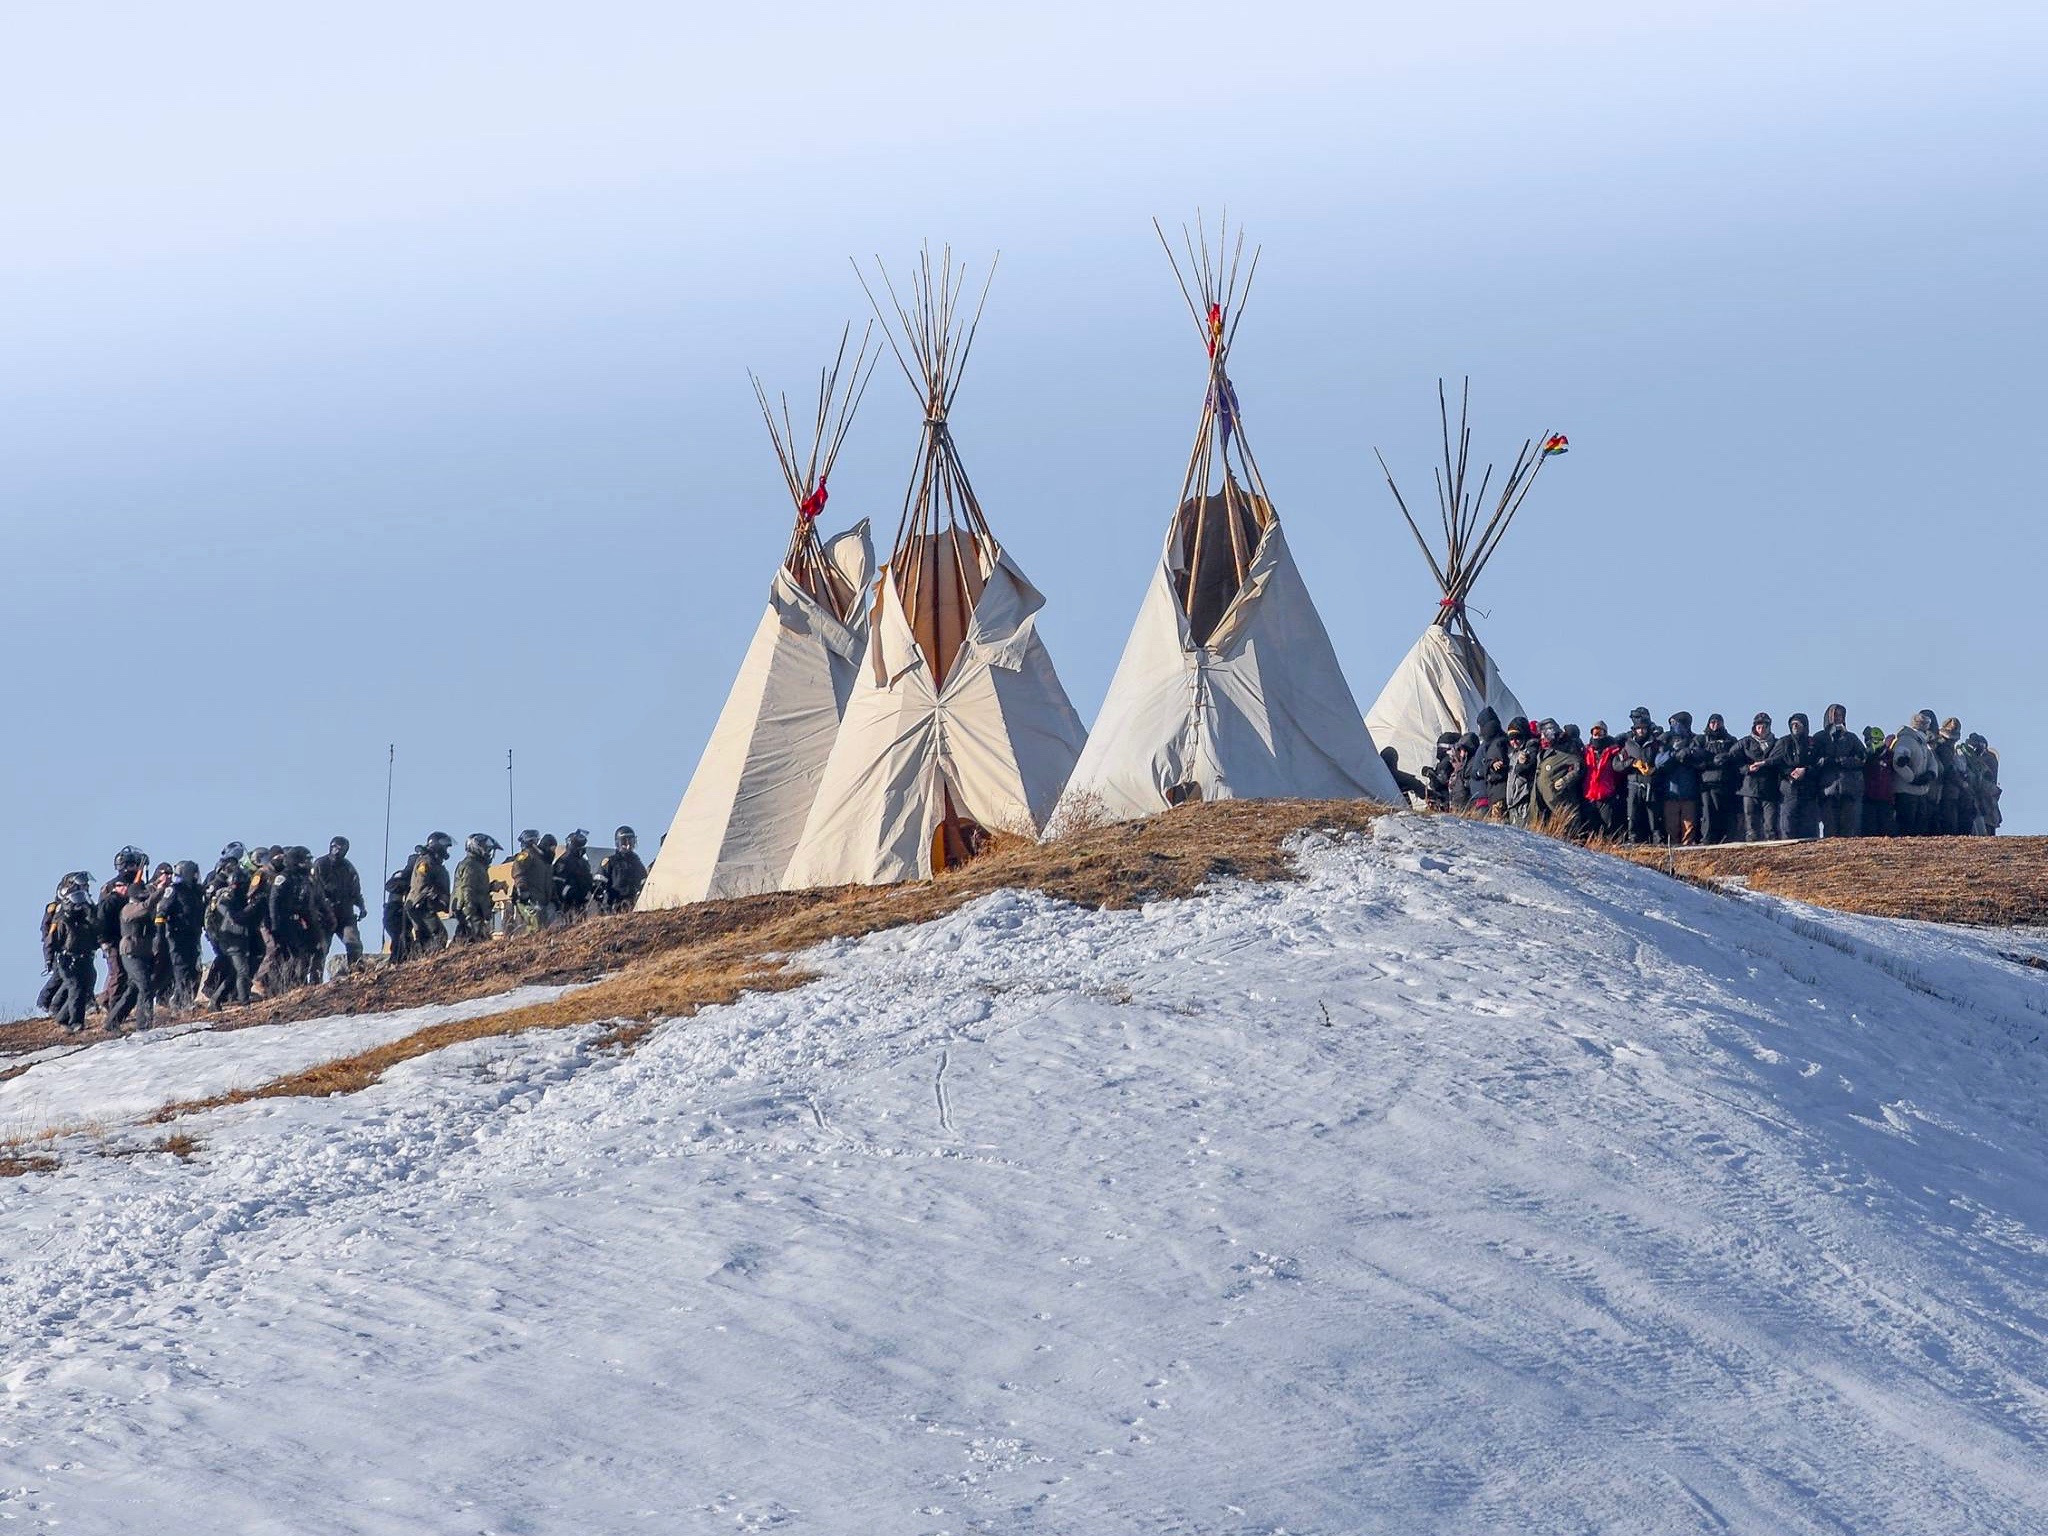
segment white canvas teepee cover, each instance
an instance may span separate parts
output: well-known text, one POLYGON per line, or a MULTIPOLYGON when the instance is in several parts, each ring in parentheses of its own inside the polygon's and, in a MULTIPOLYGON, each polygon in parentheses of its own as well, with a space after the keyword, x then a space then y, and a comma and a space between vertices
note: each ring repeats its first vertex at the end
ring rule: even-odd
POLYGON ((1062 818, 1101 814, 1124 820, 1165 809, 1170 792, 1195 787, 1202 799, 1271 797, 1370 798, 1398 804, 1401 797, 1367 729, 1275 516, 1254 550, 1244 581, 1205 646, 1195 646, 1179 592, 1187 585, 1178 519, 1170 534, 1094 728, 1062 801, 1062 818))
MULTIPOLYGON (((814 799, 868 637, 863 607, 843 623, 801 587, 786 568, 778 568, 765 612, 637 903, 644 910, 721 897, 778 890, 814 799)), ((825 556, 857 593, 865 590, 874 566, 869 524, 865 520, 825 544, 825 556)))
POLYGON ((1503 724, 1526 713, 1478 639, 1454 637, 1443 625, 1431 624, 1395 670, 1366 716, 1366 724, 1377 744, 1396 747, 1402 770, 1417 774, 1434 761, 1437 739, 1446 732, 1473 732, 1480 712, 1490 706, 1503 724))
POLYGON ((931 876, 933 845, 949 793, 955 813, 990 829, 1035 836, 1044 827, 1087 737, 1034 625, 1044 599, 990 536, 973 541, 986 579, 952 668, 938 689, 915 637, 891 571, 881 573, 868 644, 811 812, 784 881, 786 889, 853 883, 885 883, 931 876))

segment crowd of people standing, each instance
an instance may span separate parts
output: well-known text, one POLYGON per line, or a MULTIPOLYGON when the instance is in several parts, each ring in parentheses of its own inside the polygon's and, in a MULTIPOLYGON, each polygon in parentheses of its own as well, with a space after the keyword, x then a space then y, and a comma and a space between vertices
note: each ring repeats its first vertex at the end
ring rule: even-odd
MULTIPOLYGON (((358 965, 366 954, 360 926, 370 912, 347 837, 336 836, 320 858, 304 846, 227 844, 209 874, 191 860, 154 865, 136 846, 119 850, 114 875, 94 892, 90 871, 68 872, 42 913, 41 940, 47 979, 37 1003, 69 1032, 80 1031, 97 1008, 109 1033, 152 1025, 156 1008, 218 1007, 324 980, 335 943, 342 944, 336 974, 358 965), (213 951, 202 965, 202 941, 213 951)), ((472 833, 451 872, 452 837, 436 831, 385 879, 382 918, 390 964, 455 943, 480 942, 502 931, 528 932, 635 905, 647 875, 632 828, 621 826, 595 870, 587 856, 588 834, 579 829, 560 842, 533 829, 520 833, 505 878, 493 879, 493 859, 502 847, 488 834, 472 833)))
POLYGON ((1718 712, 1696 733, 1690 712, 1677 711, 1660 731, 1647 708, 1633 709, 1626 733, 1613 738, 1601 720, 1582 738, 1577 725, 1517 717, 1502 725, 1495 710, 1482 710, 1473 733, 1440 737, 1435 761, 1418 776, 1403 772, 1391 748, 1385 755, 1404 793, 1425 807, 1483 815, 1576 838, 1677 845, 1861 836, 1991 835, 2001 824, 1998 756, 1980 733, 1964 734, 1959 721, 1921 710, 1895 732, 1850 728, 1844 705, 1830 705, 1817 732, 1804 712, 1790 715, 1784 736, 1774 734, 1771 715, 1757 713, 1745 735, 1733 735, 1718 712))

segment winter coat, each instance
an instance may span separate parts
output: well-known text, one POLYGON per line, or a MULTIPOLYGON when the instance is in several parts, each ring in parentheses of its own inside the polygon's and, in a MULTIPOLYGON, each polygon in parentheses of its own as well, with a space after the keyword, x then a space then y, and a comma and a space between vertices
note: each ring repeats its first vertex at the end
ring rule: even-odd
POLYGON ((122 909, 129 897, 129 886, 124 880, 108 880, 102 887, 98 898, 99 941, 103 946, 114 947, 120 945, 122 909))
POLYGON ((1823 759, 1817 739, 1810 735, 1799 735, 1788 732, 1786 736, 1777 738, 1768 758, 1777 771, 1780 801, 1788 803, 1810 803, 1818 798, 1822 783, 1823 759))
POLYGON ((1546 817, 1558 813, 1573 814, 1583 802, 1583 787, 1586 777, 1585 749, 1575 743, 1560 742, 1544 754, 1539 761, 1535 783, 1535 802, 1538 812, 1546 817))
POLYGON ((121 955, 147 959, 155 953, 156 917, 161 893, 155 888, 138 881, 133 885, 119 912, 119 947, 121 955))
POLYGON ((1510 745, 1505 793, 1506 804, 1512 813, 1530 805, 1533 797, 1534 781, 1541 754, 1540 744, 1532 738, 1525 738, 1519 746, 1510 745))
POLYGON ((1470 809, 1474 800, 1474 782, 1476 777, 1480 799, 1484 797, 1484 779, 1475 758, 1468 757, 1461 763, 1459 753, 1454 752, 1448 765, 1446 788, 1448 806, 1453 812, 1470 809))
POLYGON ((1864 794, 1864 768, 1868 754, 1861 737, 1844 725, 1824 727, 1816 738, 1822 761, 1820 794, 1825 798, 1841 800, 1862 799, 1864 794))
POLYGON ((1694 733, 1666 734, 1656 756, 1654 782, 1660 798, 1687 801, 1698 799, 1701 785, 1701 769, 1708 755, 1703 739, 1694 733))
POLYGON ((1921 798, 1938 787, 1939 768, 1932 749, 1925 736, 1908 724, 1901 728, 1893 739, 1891 750, 1895 795, 1921 798))
POLYGON ((331 907, 336 924, 344 924, 368 913, 359 873, 346 856, 328 853, 313 860, 312 871, 314 884, 331 907))
POLYGON ((1623 776, 1630 796, 1638 798, 1653 795, 1656 762, 1663 746, 1663 738, 1653 730, 1639 737, 1633 728, 1621 739, 1623 776))
POLYGON ((1995 832, 2002 822, 2002 813, 1998 805, 2002 792, 1998 782, 1998 757, 1996 752, 1988 747, 1977 749, 1966 745, 1958 750, 1968 759, 1975 798, 1975 809, 1986 833, 1995 832))
POLYGON ((1581 796, 1587 803, 1600 803, 1616 797, 1622 792, 1624 747, 1610 738, 1585 745, 1582 755, 1585 771, 1581 796))
POLYGON ((1740 772, 1735 757, 1741 742, 1724 729, 1709 728, 1698 737, 1704 755, 1698 772, 1702 791, 1727 788, 1733 784, 1740 772))
POLYGON ((1475 803, 1482 799, 1492 806, 1505 801, 1509 750, 1506 736, 1496 712, 1489 706, 1480 711, 1474 728, 1480 744, 1473 760, 1475 803))
POLYGON ((1777 739, 1768 735, 1760 738, 1752 733, 1742 738, 1731 760, 1739 772, 1739 794, 1741 798, 1776 803, 1779 798, 1778 773, 1771 756, 1777 739), (1749 771, 1753 765, 1756 772, 1749 771))
POLYGON ((1895 792, 1891 749, 1889 742, 1882 750, 1868 753, 1863 772, 1865 798, 1870 801, 1890 804, 1894 802, 1895 792))
POLYGON ((1974 788, 1970 781, 1968 759, 1958 753, 1956 740, 1945 733, 1938 733, 1930 744, 1931 749, 1940 771, 1940 795, 1945 804, 1966 802, 1974 806, 1974 788))

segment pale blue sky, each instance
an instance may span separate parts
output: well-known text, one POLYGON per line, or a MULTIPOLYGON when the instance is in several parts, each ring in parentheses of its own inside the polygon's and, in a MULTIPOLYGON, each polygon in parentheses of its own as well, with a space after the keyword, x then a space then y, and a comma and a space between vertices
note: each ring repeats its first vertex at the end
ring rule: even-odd
MULTIPOLYGON (((1543 426, 1571 434, 1477 596, 1485 633, 1527 703, 1564 718, 1851 705, 1853 720, 1894 726, 1917 706, 1960 715, 2003 748, 2011 829, 2042 828, 2037 448, 2044 225, 2043 8, 1877 4, 1645 6, 1036 5, 969 17, 942 5, 791 6, 716 19, 691 6, 356 5, 323 20, 259 5, 15 7, 0 25, 0 219, 0 705, 19 737, 0 763, 0 795, 19 829, 0 897, 0 1010, 34 991, 34 914, 63 869, 106 866, 122 842, 206 862, 227 838, 321 843, 344 830, 376 874, 386 742, 399 743, 395 840, 505 828, 503 751, 520 746, 520 822, 662 832, 754 623, 789 517, 744 372, 799 389, 862 300, 847 255, 907 260, 923 237, 1003 260, 955 426, 991 521, 1049 597, 1047 640, 1084 719, 1101 698, 1170 510, 1204 381, 1182 309, 1146 220, 1228 205, 1266 249, 1235 357, 1247 426, 1362 705, 1427 620, 1435 595, 1370 463, 1370 444, 1424 485, 1437 375, 1473 374, 1478 449, 1499 456, 1543 426)), ((900 377, 879 374, 833 487, 833 510, 892 527, 918 424, 900 377)))

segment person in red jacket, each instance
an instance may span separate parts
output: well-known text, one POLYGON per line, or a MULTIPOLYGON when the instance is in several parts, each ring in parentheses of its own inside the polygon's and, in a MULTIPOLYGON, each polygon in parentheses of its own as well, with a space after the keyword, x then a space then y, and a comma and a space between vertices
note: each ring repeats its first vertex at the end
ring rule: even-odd
POLYGON ((1619 838, 1625 830, 1625 808, 1621 745, 1609 738, 1605 721, 1595 721, 1583 754, 1586 767, 1583 792, 1588 814, 1592 818, 1594 835, 1612 839, 1619 838))

